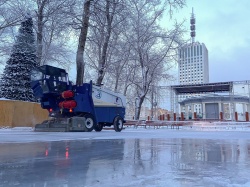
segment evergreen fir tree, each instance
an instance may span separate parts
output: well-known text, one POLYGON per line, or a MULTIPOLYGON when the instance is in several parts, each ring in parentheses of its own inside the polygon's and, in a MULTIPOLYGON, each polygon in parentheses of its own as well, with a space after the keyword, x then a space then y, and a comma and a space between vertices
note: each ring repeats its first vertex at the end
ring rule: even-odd
POLYGON ((16 41, 12 49, 12 53, 9 58, 4 69, 1 79, 0 92, 0 97, 14 100, 31 101, 35 101, 32 90, 30 84, 30 72, 34 67, 38 66, 37 62, 36 51, 35 38, 33 30, 33 22, 31 16, 27 15, 19 28, 19 32, 16 38, 16 41))

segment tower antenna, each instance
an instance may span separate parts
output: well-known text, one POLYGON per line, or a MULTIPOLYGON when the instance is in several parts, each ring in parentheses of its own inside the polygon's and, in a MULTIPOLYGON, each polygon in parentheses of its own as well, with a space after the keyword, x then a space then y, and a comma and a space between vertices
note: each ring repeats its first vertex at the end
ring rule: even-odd
POLYGON ((191 24, 190 28, 191 32, 190 33, 192 39, 192 43, 196 42, 195 41, 196 32, 195 31, 195 17, 193 7, 192 8, 192 12, 190 20, 190 24, 191 24))

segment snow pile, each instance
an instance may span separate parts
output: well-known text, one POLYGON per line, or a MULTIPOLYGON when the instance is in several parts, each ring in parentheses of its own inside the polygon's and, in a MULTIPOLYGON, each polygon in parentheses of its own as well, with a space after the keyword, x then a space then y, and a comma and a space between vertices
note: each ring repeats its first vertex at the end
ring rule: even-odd
POLYGON ((0 130, 5 131, 34 131, 34 128, 30 127, 16 127, 12 128, 9 126, 3 126, 5 127, 0 127, 0 130))
POLYGON ((183 126, 182 130, 183 129, 190 130, 194 130, 211 131, 245 131, 249 131, 250 129, 250 122, 193 122, 193 124, 188 126, 183 126))
POLYGON ((8 100, 10 99, 4 98, 0 98, 0 100, 8 100))

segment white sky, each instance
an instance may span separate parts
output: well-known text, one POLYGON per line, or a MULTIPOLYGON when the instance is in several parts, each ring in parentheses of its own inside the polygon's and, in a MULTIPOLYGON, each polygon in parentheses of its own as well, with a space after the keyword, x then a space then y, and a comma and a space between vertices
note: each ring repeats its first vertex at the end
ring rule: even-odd
MULTIPOLYGON (((250 0, 242 0, 238 1, 234 0, 187 0, 185 7, 173 15, 177 16, 179 20, 186 18, 185 28, 189 29, 190 25, 189 21, 193 6, 196 19, 196 41, 198 41, 205 44, 209 52, 209 68, 210 82, 237 81, 250 80, 249 72, 250 66, 250 15, 249 6, 250 8, 250 0)), ((187 40, 191 35, 187 31, 186 36, 187 40)))

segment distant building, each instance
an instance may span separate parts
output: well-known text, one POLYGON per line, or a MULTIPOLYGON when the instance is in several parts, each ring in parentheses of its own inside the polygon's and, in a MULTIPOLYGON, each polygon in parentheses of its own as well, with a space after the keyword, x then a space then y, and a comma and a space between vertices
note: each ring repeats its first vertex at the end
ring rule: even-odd
POLYGON ((250 104, 249 97, 245 96, 233 95, 235 96, 225 95, 218 95, 214 94, 210 95, 206 94, 208 95, 201 97, 195 97, 184 100, 180 102, 181 108, 185 108, 184 112, 186 120, 187 119, 192 119, 196 118, 203 119, 223 120, 227 120, 246 121, 246 112, 248 112, 249 114, 250 108, 250 104), (195 106, 199 104, 200 106, 201 104, 201 110, 199 113, 195 112, 195 106), (191 105, 191 109, 188 113, 187 107, 191 105))
POLYGON ((178 76, 179 84, 181 85, 190 84, 209 83, 209 72, 208 55, 208 51, 204 43, 195 42, 195 38, 196 34, 195 29, 195 17, 192 8, 192 12, 190 22, 191 26, 190 27, 191 30, 190 34, 192 41, 189 43, 185 45, 180 47, 178 53, 178 76))
MULTIPOLYGON (((204 43, 195 42, 195 38, 196 34, 195 29, 195 18, 194 13, 192 8, 192 12, 190 20, 190 25, 191 23, 190 30, 191 42, 180 47, 178 51, 178 81, 180 85, 198 84, 209 83, 209 68, 208 51, 204 43)), ((201 96, 201 94, 187 94, 183 95, 180 95, 178 101, 182 101, 188 98, 197 96, 201 96)), ((195 108, 196 112, 201 112, 201 105, 196 105, 195 108)), ((190 107, 189 110, 191 109, 190 107)))
POLYGON ((179 84, 181 85, 192 84, 209 83, 209 77, 208 56, 208 51, 204 43, 200 44, 199 42, 194 42, 181 47, 179 50, 178 63, 179 67, 178 68, 178 76, 179 84))

